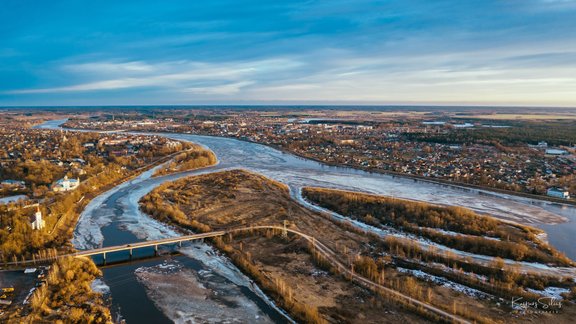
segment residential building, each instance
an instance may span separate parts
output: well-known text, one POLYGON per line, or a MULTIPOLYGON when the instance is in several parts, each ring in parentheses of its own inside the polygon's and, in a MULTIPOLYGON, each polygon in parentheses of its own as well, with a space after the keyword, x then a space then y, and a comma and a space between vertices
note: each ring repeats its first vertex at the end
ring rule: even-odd
POLYGON ((565 155, 569 154, 569 152, 565 150, 561 149, 546 149, 545 152, 545 154, 550 155, 565 155))
POLYGON ((14 180, 6 179, 8 180, 3 180, 0 184, 3 187, 25 187, 25 183, 24 181, 14 180))
POLYGON ((564 199, 570 199, 570 195, 568 191, 561 189, 553 187, 554 188, 549 188, 547 191, 547 195, 553 197, 564 199))

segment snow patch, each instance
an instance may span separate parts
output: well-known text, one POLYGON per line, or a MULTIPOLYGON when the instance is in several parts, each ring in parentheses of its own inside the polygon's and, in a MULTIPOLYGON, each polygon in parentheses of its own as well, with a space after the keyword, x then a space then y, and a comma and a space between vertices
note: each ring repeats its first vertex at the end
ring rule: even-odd
POLYGON ((25 298, 23 302, 24 306, 25 305, 29 303, 29 300, 32 295, 36 289, 36 287, 32 287, 34 288, 31 288, 29 292, 25 298))
POLYGON ((532 293, 534 293, 545 297, 549 297, 554 298, 558 300, 562 300, 563 299, 561 295, 562 294, 566 293, 570 293, 570 290, 565 288, 555 287, 548 287, 543 290, 539 290, 528 288, 526 290, 532 293))
POLYGON ((431 275, 420 270, 415 270, 403 268, 398 267, 397 270, 402 273, 406 273, 414 276, 421 279, 432 282, 439 285, 470 296, 481 299, 493 299, 494 296, 458 283, 453 282, 445 278, 431 275))
POLYGON ((102 295, 106 295, 110 294, 110 287, 100 278, 96 278, 96 279, 92 281, 91 286, 92 291, 96 292, 97 293, 101 293, 102 295))

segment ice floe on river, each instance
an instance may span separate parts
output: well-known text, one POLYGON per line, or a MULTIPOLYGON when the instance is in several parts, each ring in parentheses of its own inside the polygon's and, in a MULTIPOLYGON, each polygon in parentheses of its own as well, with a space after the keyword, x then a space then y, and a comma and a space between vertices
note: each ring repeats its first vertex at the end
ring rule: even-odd
POLYGON ((275 303, 266 295, 261 290, 254 282, 245 275, 227 258, 218 253, 213 247, 206 244, 192 244, 194 245, 184 247, 180 249, 181 253, 191 258, 199 261, 208 268, 238 286, 244 286, 251 290, 270 306, 285 317, 288 321, 292 321, 287 313, 275 305, 275 303))
POLYGON ((96 278, 91 284, 91 289, 95 292, 100 293, 104 295, 106 295, 110 294, 110 287, 100 278, 96 278))
MULTIPOLYGON (((131 180, 127 181, 96 197, 87 205, 81 214, 75 229, 74 236, 72 242, 75 247, 81 250, 101 247, 104 237, 102 233, 102 228, 110 224, 119 217, 124 217, 123 221, 128 219, 125 217, 136 216, 131 219, 131 223, 139 228, 135 229, 134 232, 138 237, 138 233, 147 233, 146 230, 150 230, 159 229, 157 224, 143 224, 142 226, 137 226, 140 222, 145 222, 151 218, 147 217, 142 217, 138 209, 138 200, 123 204, 123 207, 128 208, 133 212, 127 215, 114 204, 118 202, 122 203, 122 191, 128 191, 133 194, 133 190, 127 190, 146 180, 151 178, 152 174, 163 165, 159 165, 143 173, 131 180)), ((143 188, 143 190, 134 191, 142 196, 149 192, 150 188, 143 188)))
POLYGON ((213 277, 208 282, 199 273, 175 264, 162 264, 158 266, 139 268, 135 271, 138 279, 146 288, 149 298, 172 320, 176 323, 272 323, 272 321, 266 314, 262 313, 256 304, 244 296, 237 286, 223 281, 217 283, 213 277))
POLYGON ((185 249, 187 253, 204 261, 210 260, 210 267, 195 271, 174 260, 167 260, 163 263, 154 266, 137 268, 135 272, 138 279, 146 288, 148 296, 163 313, 176 323, 270 323, 274 322, 246 292, 242 287, 251 288, 251 282, 224 258, 215 254, 211 247, 201 244, 195 244, 185 249), (212 259, 216 259, 222 262, 214 263, 212 259))

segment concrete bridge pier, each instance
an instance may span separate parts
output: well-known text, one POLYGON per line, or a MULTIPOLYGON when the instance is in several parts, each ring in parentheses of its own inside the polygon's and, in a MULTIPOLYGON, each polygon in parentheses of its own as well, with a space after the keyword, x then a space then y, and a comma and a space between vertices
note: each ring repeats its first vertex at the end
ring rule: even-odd
POLYGON ((106 252, 103 252, 103 264, 106 265, 106 252))
POLYGON ((183 247, 182 246, 182 241, 179 241, 178 244, 179 248, 183 247))
POLYGON ((154 255, 157 256, 158 254, 158 245, 154 245, 154 255))
POLYGON ((133 249, 129 249, 129 257, 131 261, 133 257, 133 249))

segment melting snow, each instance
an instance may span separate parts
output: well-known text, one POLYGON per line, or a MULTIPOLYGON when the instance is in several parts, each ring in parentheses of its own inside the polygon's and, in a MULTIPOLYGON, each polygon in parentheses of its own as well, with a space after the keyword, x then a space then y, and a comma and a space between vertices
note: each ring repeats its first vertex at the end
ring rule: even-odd
POLYGON ((406 273, 410 274, 414 276, 434 283, 451 289, 458 292, 477 298, 484 299, 490 299, 494 298, 494 296, 466 286, 464 285, 453 282, 445 278, 431 275, 420 270, 415 270, 397 267, 398 272, 406 273))
POLYGON ((561 294, 566 293, 570 293, 570 290, 565 288, 555 287, 548 287, 543 290, 538 290, 527 288, 526 290, 532 293, 533 293, 546 297, 551 297, 556 299, 561 300, 563 299, 561 295, 561 294))

